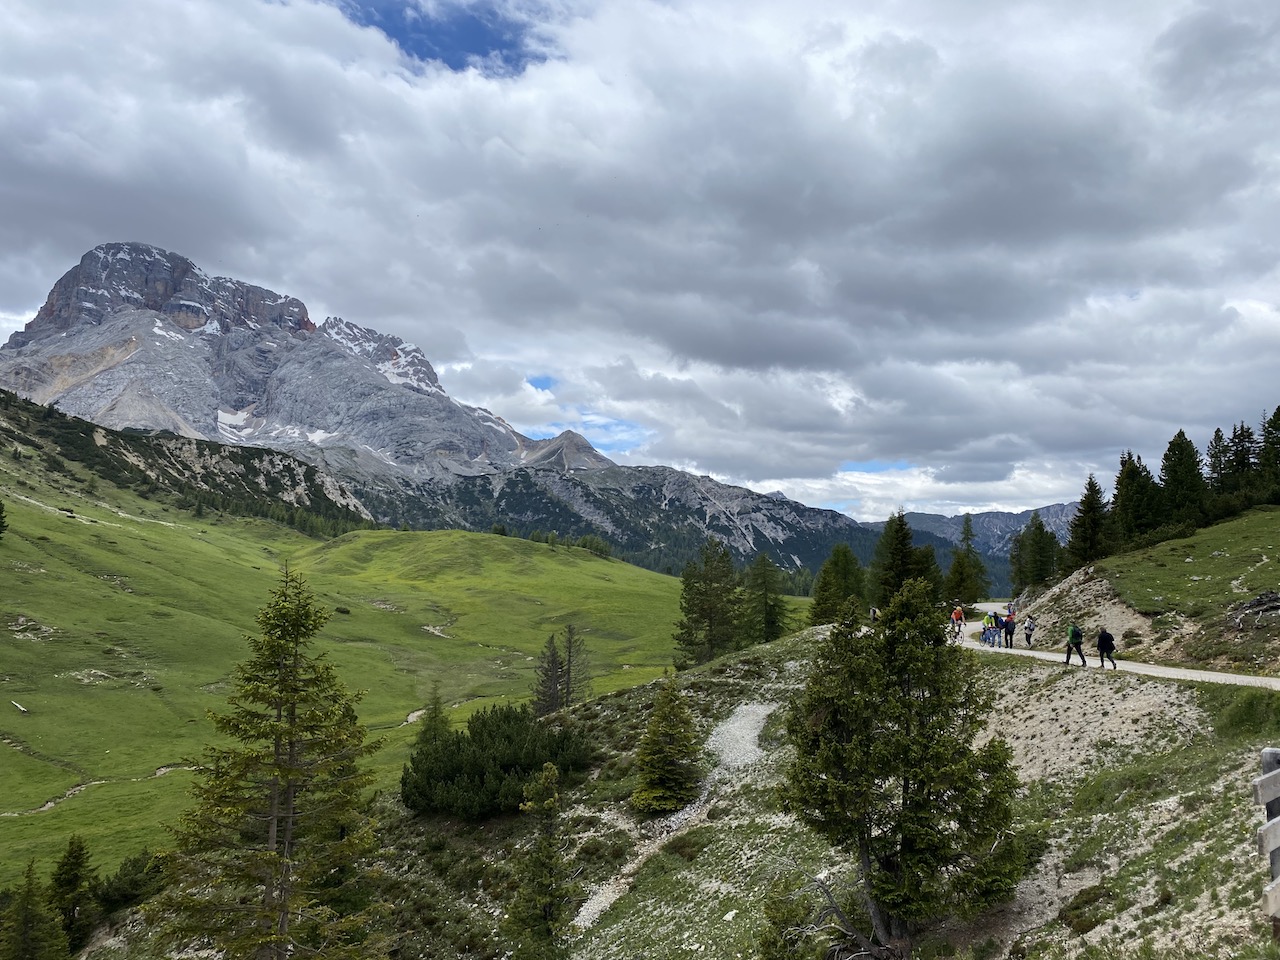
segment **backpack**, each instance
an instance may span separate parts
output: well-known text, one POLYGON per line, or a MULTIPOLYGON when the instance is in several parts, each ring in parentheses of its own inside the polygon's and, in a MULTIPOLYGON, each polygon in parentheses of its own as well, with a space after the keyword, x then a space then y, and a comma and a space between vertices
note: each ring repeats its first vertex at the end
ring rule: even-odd
POLYGON ((1069 628, 1069 642, 1073 645, 1082 643, 1083 637, 1081 629, 1075 624, 1071 624, 1069 628))

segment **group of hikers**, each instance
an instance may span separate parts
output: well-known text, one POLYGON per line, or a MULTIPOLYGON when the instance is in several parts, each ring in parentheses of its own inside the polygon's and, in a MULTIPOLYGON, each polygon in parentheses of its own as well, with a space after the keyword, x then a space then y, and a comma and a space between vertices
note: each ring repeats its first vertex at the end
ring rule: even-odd
MULTIPOLYGON (((1018 618, 1014 605, 1009 603, 1003 615, 995 612, 987 612, 981 622, 980 642, 991 647, 1013 648, 1018 618)), ((1113 656, 1116 646, 1114 636, 1103 626, 1096 639, 1095 645, 1099 655, 1099 666, 1105 668, 1107 660, 1117 670, 1118 666, 1113 656)), ((1083 630, 1073 622, 1068 625, 1066 664, 1071 664, 1074 653, 1078 655, 1082 665, 1089 666, 1083 651, 1083 630)), ((962 605, 957 603, 950 616, 950 627, 955 641, 962 639, 965 620, 965 613, 962 605)), ((1021 619, 1026 646, 1032 647, 1037 623, 1033 614, 1021 619)))

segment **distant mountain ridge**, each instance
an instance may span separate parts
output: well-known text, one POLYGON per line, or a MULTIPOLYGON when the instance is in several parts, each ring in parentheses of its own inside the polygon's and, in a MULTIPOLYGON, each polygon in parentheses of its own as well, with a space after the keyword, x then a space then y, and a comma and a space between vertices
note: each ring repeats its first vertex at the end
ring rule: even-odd
MULTIPOLYGON (((1043 523, 1061 543, 1066 543, 1070 535, 1070 524, 1077 510, 1077 502, 1058 503, 1016 513, 990 511, 970 514, 975 545, 982 553, 1007 557, 1014 538, 1022 531, 1034 513, 1038 512, 1043 523)), ((959 543, 962 533, 964 514, 954 516, 906 511, 904 516, 912 530, 931 533, 951 543, 959 543)), ((878 530, 883 528, 885 522, 877 521, 866 525, 878 530)))
MULTIPOLYGON (((808 507, 776 494, 764 495, 665 467, 617 466, 572 430, 542 441, 523 436, 498 415, 451 399, 419 347, 337 317, 315 324, 301 300, 236 280, 210 276, 185 257, 141 243, 106 243, 87 252, 55 285, 34 319, 0 348, 0 386, 107 428, 168 432, 190 438, 285 451, 320 468, 358 498, 361 508, 383 523, 484 530, 499 524, 516 533, 553 530, 562 536, 599 535, 619 547, 619 554, 656 569, 679 570, 708 534, 723 538, 740 561, 764 551, 786 568, 818 567, 836 542, 849 542, 865 562, 879 533, 836 511, 808 507)), ((922 521, 920 533, 936 532, 922 521)))

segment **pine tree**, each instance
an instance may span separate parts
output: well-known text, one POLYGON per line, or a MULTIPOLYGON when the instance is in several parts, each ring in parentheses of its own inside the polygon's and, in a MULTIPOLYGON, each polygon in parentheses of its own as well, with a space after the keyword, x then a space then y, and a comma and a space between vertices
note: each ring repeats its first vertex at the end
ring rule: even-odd
POLYGON ((887 522, 876 545, 871 565, 869 584, 872 602, 879 606, 884 606, 920 566, 920 560, 916 557, 912 543, 912 531, 900 508, 887 522))
POLYGON ((564 707, 565 665, 554 633, 549 635, 545 645, 535 664, 535 676, 532 694, 532 706, 535 714, 541 718, 564 707))
POLYGON ((28 862, 22 882, 0 919, 0 960, 67 960, 69 955, 67 942, 57 912, 47 901, 42 886, 36 879, 34 860, 28 862))
POLYGON ((2 500, 0 500, 0 539, 2 539, 5 532, 8 528, 8 524, 6 518, 4 504, 2 500))
POLYGON ((1225 437, 1221 428, 1216 428, 1206 449, 1206 463, 1205 468, 1209 485, 1214 493, 1223 493, 1227 491, 1230 468, 1230 451, 1225 437))
POLYGON ((446 741, 457 740, 447 715, 437 686, 433 686, 427 705, 418 722, 419 728, 409 760, 402 769, 401 786, 401 799, 410 810, 428 809, 436 805, 442 785, 430 760, 436 753, 435 748, 446 741))
POLYGON ((973 911, 1012 896, 1025 863, 1022 845, 1009 829, 1017 783, 1008 746, 997 737, 975 747, 989 714, 990 700, 975 653, 949 645, 926 584, 911 580, 892 599, 869 634, 850 624, 839 624, 818 647, 807 683, 788 716, 788 736, 797 751, 782 792, 788 808, 837 847, 849 853, 860 872, 869 921, 868 928, 850 930, 848 949, 874 957, 910 955, 911 941, 923 922, 973 911))
POLYGON ((96 899, 98 880, 96 871, 91 864, 87 845, 80 835, 72 834, 68 840, 66 850, 54 869, 50 883, 50 901, 57 911, 71 952, 77 952, 88 943, 101 916, 96 899))
POLYGON ((561 703, 566 708, 584 701, 591 696, 590 661, 584 638, 571 623, 565 627, 561 703))
POLYGON ((744 573, 739 612, 739 622, 742 645, 773 642, 783 636, 787 629, 787 607, 782 595, 782 572, 765 553, 760 553, 744 573))
POLYGON ((1264 417, 1259 430, 1258 467, 1262 487, 1267 498, 1271 503, 1280 500, 1280 405, 1268 417, 1264 417))
POLYGON ((702 663, 737 648, 737 618, 739 595, 731 556, 726 545, 717 540, 707 539, 700 550, 700 561, 690 562, 683 572, 680 604, 682 616, 675 635, 677 667, 702 663))
POLYGON ((1089 474, 1076 514, 1070 524, 1070 538, 1066 548, 1069 561, 1074 568, 1082 567, 1106 555, 1104 536, 1107 520, 1107 505, 1100 487, 1093 474, 1089 474))
POLYGON ((809 617, 810 625, 815 626, 835 622, 843 617, 846 605, 855 610, 862 608, 865 587, 864 572, 849 543, 836 543, 820 570, 814 584, 809 617))
POLYGON ((990 580, 984 563, 976 547, 971 515, 966 513, 964 517, 960 541, 953 555, 952 562, 944 581, 943 592, 945 598, 969 605, 990 596, 990 580))
POLYGON ((1183 430, 1179 430, 1169 442, 1162 460, 1159 479, 1163 493, 1166 515, 1171 522, 1199 524, 1203 520, 1208 491, 1203 472, 1202 458, 1194 443, 1189 439, 1183 430))
POLYGON ((516 856, 513 868, 516 890, 503 925, 509 937, 517 943, 511 960, 557 960, 565 955, 561 938, 572 918, 572 907, 579 898, 580 889, 573 879, 565 856, 562 815, 558 790, 559 774, 554 764, 546 763, 539 774, 526 785, 520 811, 534 821, 534 832, 531 844, 516 856))
POLYGON ((698 763, 700 748, 695 736, 692 716, 677 687, 674 678, 669 677, 663 683, 655 700, 645 732, 637 749, 636 764, 640 783, 630 798, 631 807, 644 814, 661 814, 677 811, 698 797, 702 775, 698 763))
POLYGON ((1140 457, 1127 450, 1121 456, 1109 513, 1108 540, 1113 548, 1119 548, 1154 530, 1164 522, 1165 514, 1162 490, 1140 457))
POLYGON ((1046 528, 1038 512, 1034 510, 1028 523, 1014 539, 1010 553, 1010 565, 1013 590, 1015 594, 1021 593, 1024 589, 1045 584, 1057 576, 1061 564, 1060 560, 1062 549, 1053 533, 1046 528))
POLYGON ((1254 487, 1256 481, 1258 442, 1252 427, 1242 421, 1233 427, 1231 437, 1228 443, 1228 452, 1226 486, 1229 491, 1237 491, 1248 490, 1254 487))
POLYGON ((373 778, 358 765, 379 747, 369 743, 354 711, 360 696, 348 693, 324 656, 311 652, 312 639, 328 619, 300 577, 287 570, 256 618, 262 635, 247 638, 251 656, 234 670, 230 713, 213 715, 213 723, 225 744, 207 747, 195 770, 194 804, 175 831, 178 849, 172 865, 173 892, 165 899, 174 937, 210 940, 227 960, 283 960, 296 954, 318 953, 337 960, 375 957, 382 951, 369 937, 367 919, 361 912, 344 913, 334 907, 339 887, 350 882, 358 861, 373 848, 372 824, 362 812, 362 794, 373 778))

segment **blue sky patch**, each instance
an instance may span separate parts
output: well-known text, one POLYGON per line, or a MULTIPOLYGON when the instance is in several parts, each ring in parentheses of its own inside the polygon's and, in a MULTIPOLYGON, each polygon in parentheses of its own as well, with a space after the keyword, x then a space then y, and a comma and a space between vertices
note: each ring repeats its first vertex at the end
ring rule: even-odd
POLYGON ((454 70, 463 70, 478 62, 487 73, 500 64, 500 72, 521 73, 528 63, 545 59, 531 53, 525 42, 530 23, 507 16, 495 3, 486 1, 448 0, 425 8, 409 0, 337 0, 340 9, 352 22, 380 30, 407 54, 422 61, 437 60, 454 70))
POLYGON ((554 378, 546 375, 527 377, 526 381, 529 385, 538 390, 549 391, 553 389, 557 382, 554 378))

